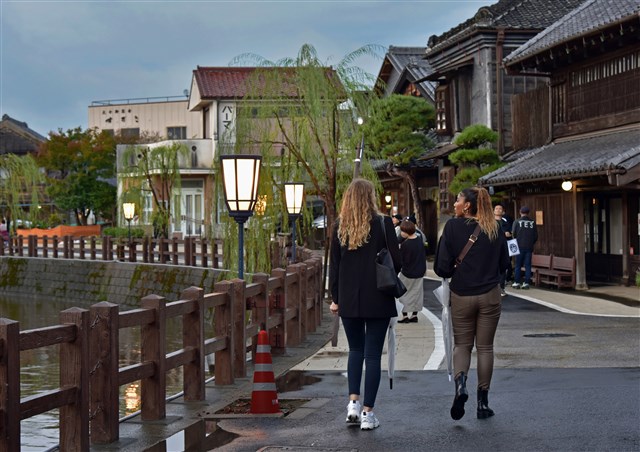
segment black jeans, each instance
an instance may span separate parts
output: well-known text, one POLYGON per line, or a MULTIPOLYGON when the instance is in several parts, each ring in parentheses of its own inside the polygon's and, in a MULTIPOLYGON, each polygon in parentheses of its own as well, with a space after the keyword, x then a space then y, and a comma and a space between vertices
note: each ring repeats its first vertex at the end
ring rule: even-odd
POLYGON ((381 376, 381 357, 387 330, 390 320, 389 318, 342 318, 342 322, 349 345, 348 368, 347 367, 349 394, 360 394, 363 366, 363 362, 366 366, 364 390, 365 394, 362 406, 374 407, 381 376))

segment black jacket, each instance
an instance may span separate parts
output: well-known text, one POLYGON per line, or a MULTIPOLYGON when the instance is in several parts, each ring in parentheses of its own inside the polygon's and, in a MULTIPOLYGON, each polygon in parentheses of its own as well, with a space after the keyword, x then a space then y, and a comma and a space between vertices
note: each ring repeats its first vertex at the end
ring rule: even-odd
POLYGON ((400 271, 401 261, 399 248, 392 221, 390 217, 384 216, 387 241, 385 239, 379 217, 375 216, 370 222, 369 241, 356 250, 348 250, 340 245, 337 232, 338 224, 334 226, 330 255, 329 285, 333 301, 339 305, 339 313, 341 317, 360 318, 386 318, 398 316, 394 297, 381 292, 376 288, 375 261, 377 253, 382 249, 388 246, 396 271, 400 271))
POLYGON ((408 278, 422 278, 426 271, 426 259, 424 243, 421 237, 419 236, 414 239, 405 239, 400 246, 400 252, 402 260, 402 274, 408 278))
POLYGON ((525 215, 514 222, 512 230, 513 237, 517 239, 519 249, 523 251, 533 251, 534 246, 538 238, 537 228, 534 220, 525 215))
POLYGON ((435 273, 440 277, 451 278, 450 285, 451 290, 457 294, 463 296, 484 294, 497 286, 500 281, 500 276, 508 267, 510 262, 504 235, 498 233, 498 238, 492 242, 485 233, 481 232, 476 242, 472 245, 459 267, 455 268, 455 261, 468 241, 478 223, 463 218, 454 218, 447 221, 437 247, 434 268, 435 273))

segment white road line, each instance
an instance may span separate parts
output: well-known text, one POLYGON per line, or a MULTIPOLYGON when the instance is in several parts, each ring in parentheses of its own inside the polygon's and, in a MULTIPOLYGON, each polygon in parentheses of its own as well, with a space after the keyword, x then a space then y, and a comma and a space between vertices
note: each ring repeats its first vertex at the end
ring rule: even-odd
POLYGON ((424 367, 423 370, 437 370, 444 359, 445 355, 442 324, 439 318, 430 312, 427 308, 423 307, 422 312, 432 324, 434 328, 434 350, 424 367))

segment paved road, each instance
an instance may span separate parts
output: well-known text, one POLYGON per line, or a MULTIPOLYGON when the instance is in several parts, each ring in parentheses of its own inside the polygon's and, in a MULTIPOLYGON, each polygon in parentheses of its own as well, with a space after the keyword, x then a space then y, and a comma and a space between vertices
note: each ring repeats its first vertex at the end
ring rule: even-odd
POLYGON ((302 347, 289 349, 287 355, 274 360, 280 400, 301 400, 309 402, 283 418, 247 416, 237 419, 221 419, 215 412, 237 398, 250 397, 252 385, 250 378, 224 389, 208 384, 206 403, 185 403, 179 399, 168 405, 166 422, 150 423, 134 419, 122 425, 120 442, 107 446, 93 446, 96 451, 129 450, 206 450, 279 452, 340 451, 527 451, 640 451, 640 318, 637 305, 625 306, 557 292, 542 291, 516 292, 503 300, 503 312, 496 341, 496 366, 489 401, 497 416, 482 421, 475 418, 475 370, 471 372, 469 383, 471 396, 465 417, 457 423, 448 416, 454 389, 441 365, 438 370, 421 370, 439 343, 435 337, 439 312, 431 291, 439 282, 426 279, 425 304, 433 313, 430 321, 422 313, 419 324, 398 325, 400 354, 405 356, 405 370, 397 370, 392 391, 384 374, 375 407, 382 427, 366 433, 344 423, 346 400, 346 357, 344 340, 337 349, 327 346, 331 321, 326 314, 322 326, 302 347), (179 429, 186 426, 204 429, 199 443, 179 429), (190 449, 183 445, 188 441, 195 445, 190 449), (535 295, 545 299, 533 301, 535 295))

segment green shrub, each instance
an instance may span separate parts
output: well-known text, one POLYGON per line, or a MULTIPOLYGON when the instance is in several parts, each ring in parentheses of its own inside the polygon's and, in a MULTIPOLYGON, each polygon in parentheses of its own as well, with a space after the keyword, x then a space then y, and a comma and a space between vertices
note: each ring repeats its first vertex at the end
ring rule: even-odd
POLYGON ((635 281, 637 287, 640 287, 640 268, 636 270, 635 281))
MULTIPOLYGON (((129 227, 106 227, 102 229, 102 235, 117 238, 127 238, 129 233, 129 227)), ((146 235, 144 229, 136 227, 131 227, 131 238, 142 238, 146 235)))

